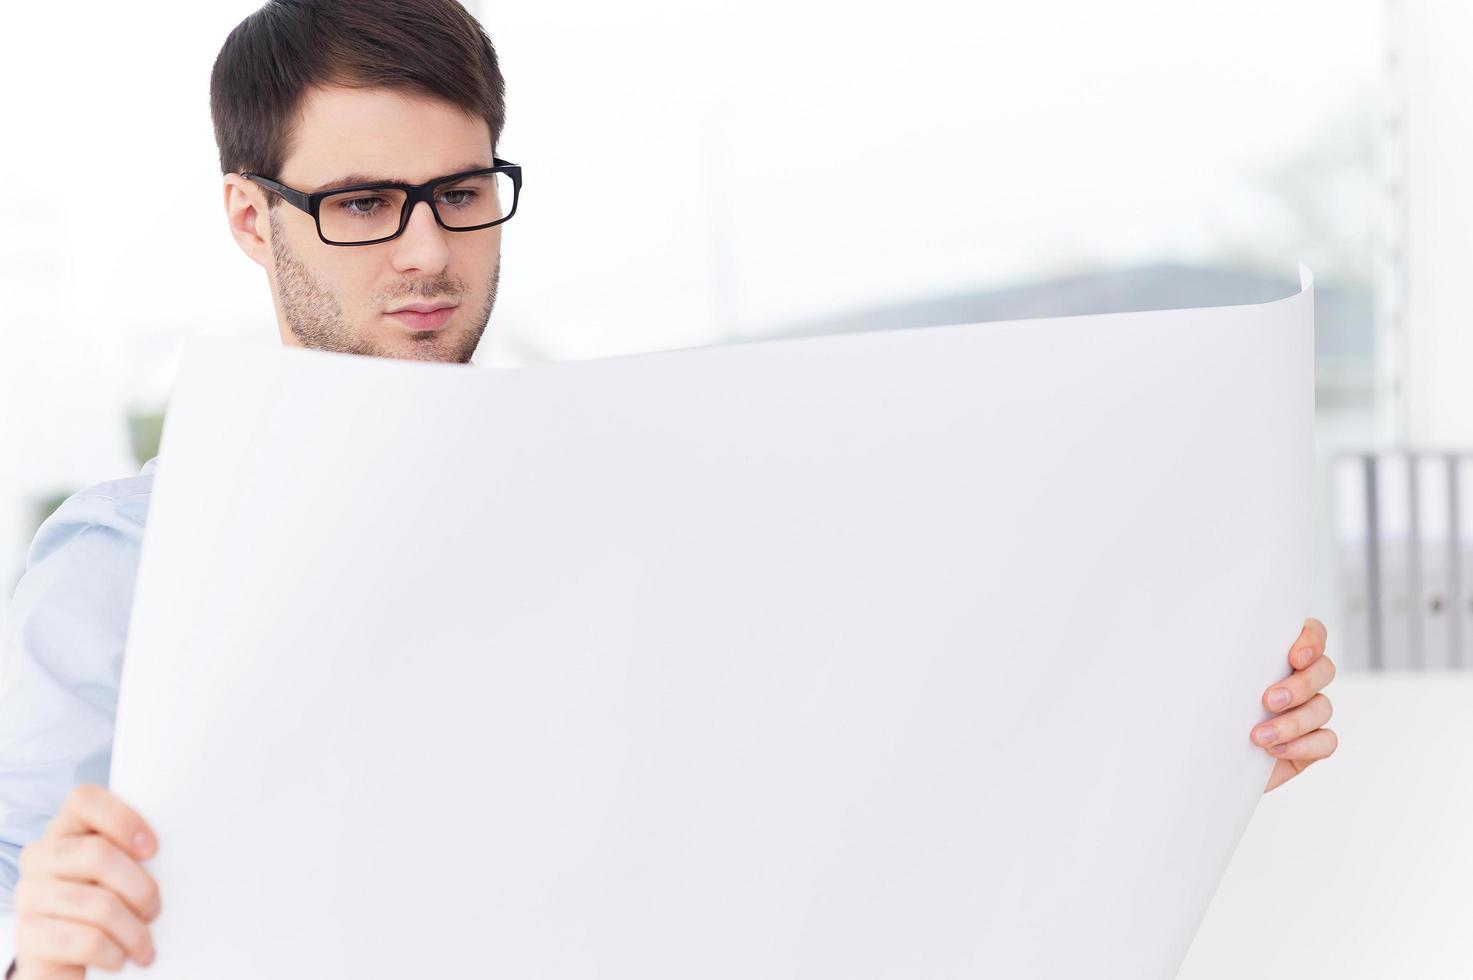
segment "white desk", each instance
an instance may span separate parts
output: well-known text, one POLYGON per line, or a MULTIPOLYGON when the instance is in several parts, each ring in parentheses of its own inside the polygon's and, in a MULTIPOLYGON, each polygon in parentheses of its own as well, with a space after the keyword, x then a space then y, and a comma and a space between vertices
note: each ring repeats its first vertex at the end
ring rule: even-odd
POLYGON ((1473 977, 1473 673, 1342 674, 1327 688, 1336 712, 1329 726, 1341 739, 1337 753, 1264 797, 1237 850, 1177 980, 1248 980, 1266 976, 1307 980, 1466 980, 1473 977))

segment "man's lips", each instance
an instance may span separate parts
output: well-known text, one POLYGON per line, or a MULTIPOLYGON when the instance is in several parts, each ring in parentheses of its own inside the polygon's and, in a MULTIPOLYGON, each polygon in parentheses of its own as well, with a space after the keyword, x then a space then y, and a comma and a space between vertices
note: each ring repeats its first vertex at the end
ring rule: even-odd
POLYGON ((417 304, 400 310, 385 314, 411 330, 420 331, 437 330, 447 323, 458 307, 454 305, 423 311, 415 308, 415 306, 429 306, 429 304, 417 304))

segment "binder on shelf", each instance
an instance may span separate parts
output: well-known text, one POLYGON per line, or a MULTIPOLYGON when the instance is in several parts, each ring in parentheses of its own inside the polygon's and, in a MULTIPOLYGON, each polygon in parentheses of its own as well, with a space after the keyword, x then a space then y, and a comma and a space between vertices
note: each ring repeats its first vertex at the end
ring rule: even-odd
POLYGON ((1412 613, 1419 588, 1415 580, 1417 552, 1413 526, 1413 484, 1415 470, 1406 451, 1379 453, 1374 460, 1375 473, 1374 488, 1380 622, 1380 668, 1388 670, 1404 670, 1420 665, 1420 618, 1412 613))
POLYGON ((1415 579, 1418 591, 1416 612, 1421 621, 1416 631, 1420 641, 1420 651, 1414 651, 1414 666, 1429 670, 1447 670, 1459 658, 1455 646, 1459 623, 1453 613, 1459 562, 1454 542, 1454 528, 1452 522, 1451 470, 1448 457, 1439 453, 1426 453, 1413 457, 1415 498, 1413 518, 1418 544, 1415 579))
POLYGON ((1367 454, 1343 454, 1331 460, 1332 517, 1334 536, 1336 599, 1340 620, 1339 634, 1332 638, 1336 665, 1355 670, 1373 670, 1379 659, 1375 650, 1377 615, 1370 557, 1372 519, 1369 510, 1372 497, 1367 487, 1374 474, 1372 458, 1367 454))
POLYGON ((1459 625, 1459 654, 1455 665, 1461 668, 1473 668, 1473 456, 1461 455, 1456 456, 1455 476, 1456 492, 1455 496, 1457 513, 1455 523, 1458 537, 1459 567, 1459 589, 1457 595, 1457 618, 1459 625))

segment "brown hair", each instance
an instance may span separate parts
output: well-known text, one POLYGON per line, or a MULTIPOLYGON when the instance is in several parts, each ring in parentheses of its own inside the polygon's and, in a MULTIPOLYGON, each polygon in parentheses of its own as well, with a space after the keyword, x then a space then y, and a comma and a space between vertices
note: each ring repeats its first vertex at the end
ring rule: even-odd
MULTIPOLYGON (((210 102, 222 173, 249 172, 276 178, 290 149, 297 114, 306 91, 313 86, 382 87, 439 98, 488 122, 493 154, 504 123, 504 85, 493 46, 479 22, 457 0, 270 0, 231 31, 214 62, 211 79, 210 102)), ((270 206, 275 207, 277 195, 268 195, 270 206)))

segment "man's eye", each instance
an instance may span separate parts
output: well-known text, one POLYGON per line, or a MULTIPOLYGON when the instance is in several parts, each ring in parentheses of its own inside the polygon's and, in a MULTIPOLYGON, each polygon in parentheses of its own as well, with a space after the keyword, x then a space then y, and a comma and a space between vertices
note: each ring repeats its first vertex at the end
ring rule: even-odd
POLYGON ((339 206, 351 216, 370 216, 377 210, 376 205, 383 204, 383 199, 378 197, 361 197, 347 200, 339 203, 339 206))
POLYGON ((473 202, 477 194, 476 190, 460 188, 462 189, 454 189, 442 192, 442 199, 448 204, 454 207, 462 207, 468 205, 473 202), (452 195, 465 195, 461 197, 454 197, 452 200, 452 195))

